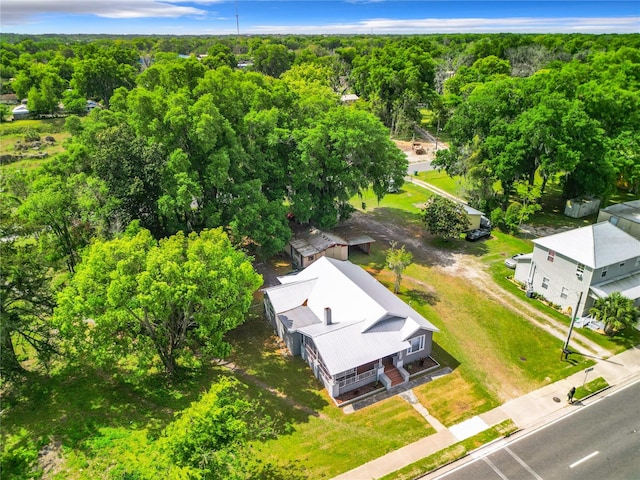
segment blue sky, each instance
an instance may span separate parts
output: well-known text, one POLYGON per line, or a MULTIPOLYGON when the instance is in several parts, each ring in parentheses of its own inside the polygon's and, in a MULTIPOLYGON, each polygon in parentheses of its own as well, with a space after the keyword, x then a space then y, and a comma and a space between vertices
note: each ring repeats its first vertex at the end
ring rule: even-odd
POLYGON ((6 33, 73 33, 209 35, 236 34, 236 5, 241 34, 308 34, 471 33, 515 32, 538 33, 640 33, 640 0, 606 1, 559 0, 543 1, 511 0, 432 1, 366 0, 237 0, 199 0, 2 0, 0 4, 0 29, 6 33))

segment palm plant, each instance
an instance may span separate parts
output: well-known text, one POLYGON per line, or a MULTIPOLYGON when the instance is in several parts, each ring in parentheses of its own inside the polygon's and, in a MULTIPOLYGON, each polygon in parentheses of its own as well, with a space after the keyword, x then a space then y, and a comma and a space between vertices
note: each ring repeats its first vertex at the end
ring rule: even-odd
POLYGON ((636 323, 640 314, 637 307, 636 308, 632 300, 624 296, 618 292, 612 292, 609 296, 597 299, 589 311, 590 315, 604 323, 604 328, 605 334, 611 336, 617 331, 621 330, 628 326, 631 327, 636 323))

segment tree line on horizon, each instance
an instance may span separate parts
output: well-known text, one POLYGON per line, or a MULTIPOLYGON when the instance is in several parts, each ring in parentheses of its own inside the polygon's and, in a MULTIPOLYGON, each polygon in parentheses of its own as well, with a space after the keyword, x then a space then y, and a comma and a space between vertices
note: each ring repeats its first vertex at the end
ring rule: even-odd
MULTIPOLYGON (((560 182, 566 195, 607 194, 617 187, 638 191, 640 180, 638 96, 640 77, 640 35, 567 35, 271 36, 231 37, 23 35, 3 34, 0 44, 1 93, 15 93, 35 115, 52 114, 61 101, 69 114, 63 127, 70 133, 62 152, 33 169, 5 169, 0 180, 0 372, 3 384, 21 386, 25 365, 58 365, 58 371, 87 364, 134 385, 158 374, 170 382, 230 352, 224 335, 245 321, 254 294, 262 282, 252 262, 281 252, 291 236, 290 219, 329 229, 353 213, 352 198, 371 188, 378 199, 402 184, 408 162, 389 137, 410 139, 428 110, 430 128, 442 127, 452 147, 439 153, 435 162, 450 174, 464 176, 471 203, 502 216, 536 202, 549 182, 560 182), (355 93, 361 98, 352 105, 340 104, 342 93, 355 93), (84 115, 88 98, 104 105, 84 115)), ((247 442, 272 435, 276 427, 236 382, 221 380, 145 445, 159 460, 149 471, 207 478, 297 478, 297 474, 242 458, 247 442)), ((34 453, 33 446, 2 453, 2 466, 19 461, 20 452, 34 453)), ((122 467, 121 476, 138 475, 147 467, 138 464, 122 467)), ((397 281, 410 258, 399 248, 397 281)))

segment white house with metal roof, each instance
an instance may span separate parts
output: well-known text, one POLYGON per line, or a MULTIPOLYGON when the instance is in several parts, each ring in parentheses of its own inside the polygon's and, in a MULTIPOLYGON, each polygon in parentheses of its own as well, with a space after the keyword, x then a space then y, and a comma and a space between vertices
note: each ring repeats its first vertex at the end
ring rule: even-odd
POLYGON ((640 241, 607 221, 594 224, 534 240, 533 254, 520 256, 516 268, 515 279, 527 284, 528 290, 543 296, 552 303, 559 305, 567 313, 577 312, 578 316, 585 315, 596 299, 605 297, 614 292, 618 292, 631 299, 640 307, 640 241))
POLYGON ((307 268, 297 273, 279 278, 281 285, 264 289, 264 301, 267 318, 293 355, 301 355, 334 398, 344 393, 378 381, 388 388, 409 379, 409 374, 402 366, 430 356, 432 345, 432 336, 438 329, 364 270, 350 262, 322 256, 307 268))

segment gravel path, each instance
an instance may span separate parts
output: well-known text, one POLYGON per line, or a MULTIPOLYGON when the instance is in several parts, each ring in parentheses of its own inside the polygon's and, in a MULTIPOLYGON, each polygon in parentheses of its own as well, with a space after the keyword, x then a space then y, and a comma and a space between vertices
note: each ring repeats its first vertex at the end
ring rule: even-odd
MULTIPOLYGON (((348 222, 379 241, 383 241, 390 244, 393 240, 406 245, 416 259, 420 259, 450 275, 463 277, 472 281, 473 285, 480 290, 487 296, 503 306, 513 311, 526 320, 561 340, 566 340, 567 326, 563 323, 539 311, 517 296, 505 290, 497 284, 486 270, 486 266, 472 256, 440 249, 432 245, 425 249, 423 240, 425 233, 421 228, 417 228, 413 225, 403 225, 387 222, 383 223, 366 214, 357 211, 348 222)), ((603 358, 610 356, 609 352, 574 330, 572 336, 572 345, 577 345, 588 354, 603 358)))

